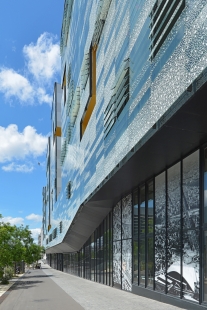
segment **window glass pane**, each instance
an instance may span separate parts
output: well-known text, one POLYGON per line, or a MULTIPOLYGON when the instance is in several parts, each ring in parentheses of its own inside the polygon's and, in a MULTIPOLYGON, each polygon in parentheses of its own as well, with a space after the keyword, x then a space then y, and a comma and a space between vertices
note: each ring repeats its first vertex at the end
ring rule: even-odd
POLYGON ((153 233, 153 224, 154 208, 154 197, 153 182, 150 182, 148 185, 148 233, 153 233))
POLYGON ((144 186, 140 188, 140 232, 141 234, 145 234, 145 186, 144 186))
POLYGON ((149 287, 153 287, 154 273, 154 258, 153 247, 154 245, 153 238, 148 238, 148 275, 147 284, 149 287))
POLYGON ((107 284, 107 261, 108 257, 107 248, 107 220, 105 219, 103 223, 104 228, 103 243, 104 241, 103 246, 103 253, 104 269, 103 271, 104 275, 104 284, 107 284))
POLYGON ((132 285, 131 281, 132 275, 132 239, 122 240, 122 289, 127 291, 131 291, 132 289, 132 285))
POLYGON ((94 269, 95 265, 95 254, 94 239, 94 234, 92 234, 91 239, 91 280, 94 281, 95 279, 95 267, 94 269))
POLYGON ((99 260, 100 266, 99 264, 100 268, 100 283, 104 284, 104 244, 103 229, 103 222, 100 226, 100 254, 99 258, 100 256, 100 262, 99 260))
POLYGON ((204 153, 205 157, 204 159, 205 163, 204 170, 204 223, 207 223, 207 148, 206 148, 204 153))
POLYGON ((109 233, 110 231, 109 238, 109 258, 110 256, 109 263, 109 268, 110 280, 109 285, 112 286, 113 284, 113 247, 112 232, 113 228, 112 230, 112 211, 109 215, 109 222, 110 228, 109 233))
POLYGON ((121 202, 120 202, 114 207, 113 212, 113 239, 114 241, 119 240, 121 240, 121 202))
POLYGON ((140 240, 140 271, 139 284, 144 285, 145 285, 145 238, 144 238, 140 240))
POLYGON ((199 151, 196 151, 196 152, 192 154, 183 160, 183 211, 184 225, 184 229, 195 229, 199 228, 199 151))
MULTIPOLYGON (((90 276, 91 272, 90 267, 90 257, 91 259, 90 254, 90 238, 85 247, 85 278, 90 280, 90 276)), ((76 264, 76 257, 74 256, 75 261, 74 259, 75 266, 76 264)))
POLYGON ((148 208, 147 212, 148 218, 148 230, 147 249, 147 286, 149 287, 153 287, 154 273, 154 257, 153 250, 154 246, 153 235, 154 224, 153 226, 154 214, 154 190, 153 181, 152 181, 148 183, 148 187, 147 191, 148 195, 147 200, 148 198, 148 208))
POLYGON ((97 231, 97 235, 96 246, 97 251, 96 254, 97 252, 97 257, 96 261, 97 265, 96 266, 97 270, 96 275, 96 281, 99 282, 100 280, 100 276, 99 278, 100 272, 100 243, 99 232, 99 228, 95 231, 97 231))
POLYGON ((167 170, 167 233, 167 293, 171 294, 179 298, 180 298, 181 288, 181 179, 180 162, 167 170))
POLYGON ((199 235, 199 151, 197 151, 192 154, 183 160, 183 298, 190 299, 199 302, 199 241, 200 240, 199 235))
POLYGON ((122 239, 127 239, 132 237, 132 196, 131 194, 126 197, 122 199, 122 239))
POLYGON ((155 178, 155 289, 158 291, 165 292, 166 282, 166 191, 165 172, 162 173, 155 178))
POLYGON ((115 241, 117 242, 113 242, 113 283, 115 287, 120 288, 121 288, 121 254, 121 241, 115 241))
POLYGON ((134 284, 138 284, 138 190, 136 189, 133 194, 133 282, 134 284))
POLYGON ((203 270, 204 274, 204 296, 203 298, 206 303, 207 301, 207 231, 205 231, 204 234, 204 253, 203 251, 204 255, 204 272, 203 270))

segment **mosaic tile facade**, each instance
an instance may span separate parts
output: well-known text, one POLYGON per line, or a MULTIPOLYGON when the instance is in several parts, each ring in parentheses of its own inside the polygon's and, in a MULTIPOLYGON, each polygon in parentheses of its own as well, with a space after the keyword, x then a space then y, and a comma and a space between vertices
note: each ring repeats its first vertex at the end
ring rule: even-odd
POLYGON ((66 156, 61 170, 62 180, 62 188, 51 214, 51 221, 52 231, 62 220, 63 224, 62 233, 58 233, 56 239, 49 244, 52 246, 62 241, 80 205, 100 184, 116 166, 128 153, 148 132, 155 122, 159 120, 185 90, 203 70, 207 66, 206 48, 207 38, 206 31, 207 23, 206 19, 207 5, 205 0, 186 1, 185 8, 154 59, 150 62, 150 38, 150 20, 149 15, 155 3, 154 0, 139 1, 135 0, 102 0, 90 1, 66 0, 67 7, 64 21, 68 26, 68 30, 62 33, 63 38, 68 35, 68 39, 62 40, 68 43, 62 47, 62 74, 66 68, 68 80, 66 90, 66 105, 62 97, 61 117, 62 121, 62 147, 70 129, 70 142, 66 146, 66 156), (98 16, 104 17, 104 23, 96 53, 96 104, 85 132, 80 142, 80 122, 84 112, 89 95, 89 78, 84 89, 81 85, 85 57, 89 51, 94 35, 95 27, 98 16), (130 95, 128 101, 112 129, 105 139, 104 135, 104 112, 113 94, 112 90, 117 81, 126 59, 130 62, 130 95), (66 186, 71 179, 73 182, 71 199, 66 198, 66 186), (79 88, 80 92, 78 99, 76 95, 79 88), (67 115, 70 109, 71 114, 67 115), (81 40, 76 40, 77 36, 81 40))

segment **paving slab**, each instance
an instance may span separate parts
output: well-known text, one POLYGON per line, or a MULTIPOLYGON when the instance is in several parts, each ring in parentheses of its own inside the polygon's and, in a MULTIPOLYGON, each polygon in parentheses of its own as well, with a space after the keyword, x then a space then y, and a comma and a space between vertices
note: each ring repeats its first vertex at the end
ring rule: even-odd
POLYGON ((52 310, 83 310, 84 308, 79 304, 71 297, 59 286, 55 282, 51 280, 52 275, 48 275, 43 272, 43 270, 35 269, 37 270, 29 270, 24 276, 14 283, 12 287, 6 292, 1 296, 5 298, 0 305, 0 310, 52 310))
POLYGON ((182 308, 177 307, 140 296, 111 287, 91 281, 59 271, 55 270, 51 268, 46 264, 42 264, 43 269, 42 269, 45 274, 51 277, 51 279, 78 303, 86 310, 136 310, 147 310, 145 309, 154 310, 177 310, 182 308))

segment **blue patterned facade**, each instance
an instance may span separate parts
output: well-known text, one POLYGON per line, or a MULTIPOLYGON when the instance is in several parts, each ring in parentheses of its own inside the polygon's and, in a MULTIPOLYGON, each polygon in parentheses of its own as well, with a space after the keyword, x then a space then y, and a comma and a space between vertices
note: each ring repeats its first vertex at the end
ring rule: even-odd
MULTIPOLYGON (((113 252, 113 260, 110 264, 110 280, 125 290, 133 291, 132 285, 143 286, 168 295, 178 296, 200 304, 206 298, 200 291, 199 277, 205 277, 201 273, 199 255, 201 248, 197 243, 201 221, 197 220, 202 214, 199 203, 203 200, 201 193, 202 173, 201 166, 197 167, 204 159, 193 161, 187 156, 203 145, 207 140, 204 128, 202 130, 202 138, 194 137, 194 123, 202 123, 195 117, 190 124, 180 124, 173 134, 172 126, 165 125, 206 85, 207 77, 207 0, 181 0, 173 1, 139 0, 65 0, 61 39, 62 88, 61 111, 61 159, 58 167, 54 165, 55 158, 50 157, 51 176, 56 168, 60 169, 61 177, 60 187, 56 196, 55 191, 48 190, 54 205, 44 203, 44 243, 47 253, 79 253, 75 260, 78 264, 84 261, 85 251, 89 251, 91 265, 93 261, 93 253, 101 253, 101 247, 110 245, 93 233, 112 209, 113 221, 113 238, 109 239, 113 252), (159 142, 159 149, 167 163, 159 163, 159 154, 155 146, 151 155, 155 162, 150 171, 144 172, 150 164, 147 156, 141 154, 136 165, 127 172, 127 163, 147 145, 150 153, 152 141, 159 142), (172 136, 177 135, 181 140, 183 132, 189 131, 189 142, 183 137, 187 145, 184 151, 181 145, 174 144, 172 159, 164 142, 168 140, 168 127, 172 136), (170 280, 169 272, 179 272, 183 275, 188 270, 193 272, 194 282, 191 287, 185 283, 186 293, 183 293, 183 288, 175 289, 183 279, 170 280), (143 202, 134 202, 134 187, 143 185, 143 202), (110 188, 104 190, 114 177, 114 195, 110 194, 110 188), (181 167, 169 168, 177 162, 182 162, 181 167), (94 226, 90 223, 93 213, 88 209, 94 210, 94 226), (167 279, 174 284, 166 286, 167 279), (175 234, 174 227, 176 221, 178 226, 175 234), (182 245, 185 253, 179 254, 182 245), (155 138, 163 132, 162 139, 155 138), (85 213, 85 222, 80 219, 85 213), (159 236, 160 231, 164 237, 166 241, 159 236), (175 250, 175 239, 179 249, 175 250), (167 170, 167 176, 160 173, 167 170), (176 237, 167 239, 169 234, 176 237), (153 178, 152 184, 147 182, 153 178)), ((84 276, 83 268, 74 264, 77 275, 84 276)), ((96 268, 91 268, 89 279, 95 279, 96 268)), ((138 199, 142 199, 142 189, 138 189, 138 199)), ((69 263, 65 263, 65 270, 70 270, 69 263)), ((72 258, 67 256, 65 262, 72 258)), ((104 234, 100 233, 104 240, 104 234)))

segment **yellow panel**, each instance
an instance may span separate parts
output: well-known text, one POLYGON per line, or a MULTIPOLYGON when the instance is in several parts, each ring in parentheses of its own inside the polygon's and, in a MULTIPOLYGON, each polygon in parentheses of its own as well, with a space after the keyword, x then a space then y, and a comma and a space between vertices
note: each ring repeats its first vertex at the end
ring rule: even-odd
POLYGON ((56 127, 55 131, 55 135, 57 138, 57 136, 61 137, 61 127, 56 127))
POLYGON ((91 91, 92 93, 86 110, 84 115, 82 119, 81 134, 82 137, 86 129, 91 116, 96 103, 96 48, 92 48, 92 80, 92 87, 91 91))

